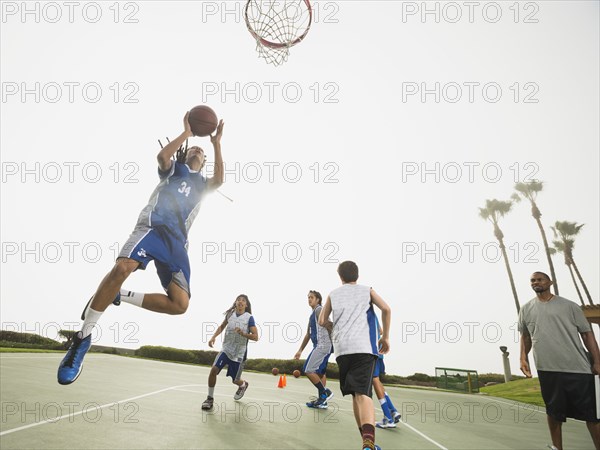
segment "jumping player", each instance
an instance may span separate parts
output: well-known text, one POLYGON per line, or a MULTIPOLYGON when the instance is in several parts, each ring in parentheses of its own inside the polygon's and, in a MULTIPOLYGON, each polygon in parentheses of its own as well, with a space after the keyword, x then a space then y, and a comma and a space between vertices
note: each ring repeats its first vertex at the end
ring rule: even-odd
POLYGON ((363 442, 363 449, 375 450, 379 448, 375 443, 375 416, 372 398, 372 384, 375 365, 379 353, 386 354, 389 350, 389 334, 391 310, 385 301, 370 287, 357 284, 358 268, 353 261, 345 261, 338 266, 338 273, 343 285, 331 292, 318 319, 319 325, 324 326, 329 322, 329 317, 333 314, 332 331, 332 340, 340 375, 340 386, 343 396, 351 394, 353 398, 353 411, 363 442), (383 327, 381 339, 377 343, 377 327, 373 305, 381 309, 383 327))
POLYGON ((333 397, 332 391, 326 388, 326 371, 328 360, 333 350, 329 331, 326 327, 318 325, 318 318, 322 308, 322 297, 319 292, 312 290, 308 292, 308 303, 312 310, 309 320, 307 332, 301 344, 300 348, 296 353, 294 357, 297 361, 300 357, 309 340, 312 340, 313 348, 305 362, 303 370, 307 377, 318 390, 318 396, 316 400, 305 403, 308 407, 313 408, 326 409, 328 406, 327 401, 333 397))
POLYGON ((220 120, 215 134, 210 136, 214 150, 215 164, 213 177, 206 179, 200 172, 205 163, 204 150, 196 146, 187 149, 182 146, 192 134, 187 112, 184 118, 184 131, 157 154, 159 182, 146 206, 140 213, 137 224, 121 251, 112 270, 104 277, 84 311, 82 329, 74 337, 66 355, 59 365, 57 381, 61 384, 69 384, 75 381, 81 372, 84 357, 91 345, 91 333, 102 314, 111 303, 117 304, 123 301, 152 311, 169 314, 183 314, 187 310, 191 294, 190 287, 190 266, 188 256, 188 232, 198 212, 201 200, 206 192, 216 189, 223 183, 223 163, 220 144, 224 123, 220 120), (151 260, 154 260, 158 275, 166 294, 156 293, 147 294, 121 290, 121 286, 131 273, 138 269, 144 270, 151 260), (171 159, 177 154, 176 160, 171 159))
POLYGON ((216 384, 217 376, 225 365, 228 365, 227 374, 238 387, 233 399, 238 400, 243 397, 250 383, 241 379, 244 363, 247 358, 247 350, 248 340, 258 341, 258 333, 254 318, 252 314, 250 301, 245 294, 241 294, 236 299, 232 307, 225 312, 225 318, 223 322, 217 329, 209 342, 209 347, 213 348, 217 336, 225 332, 222 349, 215 359, 208 378, 208 395, 202 406, 202 410, 209 411, 213 409, 214 399, 214 389, 216 384))

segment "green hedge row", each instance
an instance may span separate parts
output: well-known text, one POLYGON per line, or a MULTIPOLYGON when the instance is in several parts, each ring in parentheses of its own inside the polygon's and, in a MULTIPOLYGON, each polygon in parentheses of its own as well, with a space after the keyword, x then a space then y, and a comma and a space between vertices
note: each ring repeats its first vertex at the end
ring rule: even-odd
POLYGON ((0 340, 0 347, 9 348, 22 348, 37 349, 60 350, 64 350, 63 344, 54 341, 54 344, 38 344, 18 342, 11 341, 5 340, 0 340))
POLYGON ((61 344, 56 341, 52 339, 41 336, 37 334, 31 333, 24 333, 16 332, 12 331, 0 330, 0 341, 4 341, 27 344, 40 345, 50 345, 61 344))

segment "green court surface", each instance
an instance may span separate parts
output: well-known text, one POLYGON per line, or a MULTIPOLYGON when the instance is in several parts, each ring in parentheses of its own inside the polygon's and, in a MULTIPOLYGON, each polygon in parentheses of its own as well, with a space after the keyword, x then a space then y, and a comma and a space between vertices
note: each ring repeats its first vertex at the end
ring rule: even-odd
MULTIPOLYGON (((60 386, 56 381, 56 370, 62 354, 0 354, 0 388, 2 411, 0 435, 0 449, 25 448, 122 448, 347 449, 360 448, 360 437, 353 417, 351 398, 342 398, 337 382, 328 383, 335 395, 328 410, 309 410, 304 404, 315 391, 306 378, 287 377, 287 388, 277 388, 278 376, 248 373, 243 376, 250 384, 245 396, 238 403, 232 399, 236 388, 223 373, 219 376, 215 393, 215 410, 207 414, 199 408, 206 396, 208 368, 98 354, 88 354, 82 376, 71 386, 60 386)), ((376 442, 385 449, 545 449, 549 441, 544 410, 538 407, 482 396, 413 389, 389 388, 388 392, 403 417, 396 429, 376 430, 376 442)), ((591 449, 593 445, 584 423, 570 420, 563 427, 565 447, 571 449, 591 449)), ((376 402, 376 417, 381 418, 380 408, 376 402)))

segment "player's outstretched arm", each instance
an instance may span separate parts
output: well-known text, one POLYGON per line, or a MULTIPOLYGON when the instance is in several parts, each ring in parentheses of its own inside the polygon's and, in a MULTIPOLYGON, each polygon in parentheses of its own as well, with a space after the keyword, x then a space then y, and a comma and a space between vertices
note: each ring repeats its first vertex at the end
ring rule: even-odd
POLYGON ((594 330, 586 332, 580 333, 583 342, 588 351, 592 357, 592 370, 595 375, 600 375, 600 350, 593 331, 594 330))
POLYGON ((526 331, 522 331, 520 339, 520 368, 523 373, 526 377, 531 378, 532 376, 530 368, 528 359, 528 355, 532 347, 532 343, 530 334, 526 331))
POLYGON ((193 136, 188 120, 189 112, 187 112, 184 117, 184 129, 183 133, 176 138, 161 149, 157 156, 157 159, 159 167, 162 172, 165 172, 171 169, 172 158, 180 147, 189 137, 193 136))
POLYGON ((213 348, 216 339, 222 332, 227 326, 227 320, 224 320, 222 324, 218 327, 211 339, 209 340, 208 344, 210 348, 213 348))
POLYGON ((388 304, 384 301, 382 297, 377 294, 372 288, 371 290, 371 300, 373 304, 379 308, 382 312, 382 335, 379 342, 380 353, 384 354, 388 353, 390 348, 389 337, 389 333, 391 321, 391 309, 388 304))
POLYGON ((212 190, 216 189, 222 185, 224 180, 224 166, 221 151, 221 143, 220 143, 224 127, 224 123, 222 119, 219 122, 215 135, 211 135, 210 138, 214 148, 214 154, 215 158, 214 171, 213 176, 207 180, 208 189, 212 190))
POLYGON ((310 339, 310 328, 309 326, 299 349, 294 356, 294 359, 298 360, 300 357, 307 344, 310 339))

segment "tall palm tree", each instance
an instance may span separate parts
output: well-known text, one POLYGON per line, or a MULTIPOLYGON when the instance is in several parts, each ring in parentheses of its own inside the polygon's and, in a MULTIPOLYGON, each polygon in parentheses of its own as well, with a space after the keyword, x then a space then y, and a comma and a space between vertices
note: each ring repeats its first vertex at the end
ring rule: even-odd
POLYGON ((594 304, 586 284, 583 279, 573 258, 574 238, 579 232, 584 225, 585 224, 577 224, 576 222, 560 221, 556 221, 554 226, 551 227, 557 240, 563 244, 563 249, 565 256, 565 260, 568 260, 572 266, 582 286, 590 305, 594 304))
POLYGON ((569 251, 565 251, 566 247, 562 241, 553 240, 554 248, 549 249, 553 253, 559 252, 564 254, 564 261, 568 268, 582 306, 585 306, 582 295, 576 280, 571 264, 571 260, 567 256, 569 251))
POLYGON ((525 183, 520 182, 516 184, 514 188, 518 193, 514 193, 511 198, 518 202, 520 201, 522 197, 526 198, 531 204, 531 213, 537 224, 541 234, 553 282, 553 289, 555 294, 559 296, 559 290, 556 276, 550 249, 544 228, 541 221, 541 217, 542 215, 536 203, 537 194, 543 190, 543 182, 535 180, 532 181, 525 183))
POLYGON ((504 259, 505 265, 509 278, 517 312, 517 314, 520 310, 520 306, 515 285, 506 250, 503 239, 504 235, 498 224, 499 219, 507 214, 511 210, 513 202, 509 201, 502 201, 495 199, 490 200, 488 199, 484 208, 479 208, 480 217, 491 222, 494 228, 494 234, 499 243, 500 248, 504 259))

